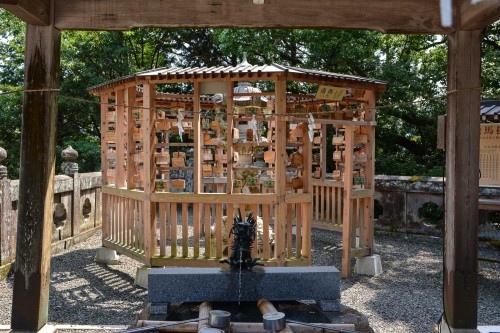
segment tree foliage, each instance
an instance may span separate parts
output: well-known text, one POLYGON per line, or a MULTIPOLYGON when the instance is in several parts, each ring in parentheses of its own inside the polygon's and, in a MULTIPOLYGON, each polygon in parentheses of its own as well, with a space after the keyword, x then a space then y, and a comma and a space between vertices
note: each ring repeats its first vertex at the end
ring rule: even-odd
MULTIPOLYGON (((437 116, 446 112, 446 98, 434 98, 446 94, 447 37, 426 35, 386 35, 371 31, 316 30, 298 29, 141 29, 124 32, 63 31, 61 67, 62 73, 57 134, 58 151, 70 144, 80 152, 80 171, 95 171, 100 169, 100 109, 96 98, 88 94, 87 89, 92 86, 118 77, 153 68, 177 66, 208 66, 237 65, 246 51, 249 61, 254 64, 278 63, 293 66, 375 78, 387 81, 388 89, 379 101, 379 105, 389 106, 377 110, 376 172, 380 174, 442 175, 442 152, 436 150, 436 126, 437 116)), ((23 88, 23 72, 24 24, 5 11, 0 9, 0 91, 9 91, 23 88)), ((20 94, 0 95, 0 145, 8 150, 9 158, 6 163, 11 177, 16 178, 19 165, 19 147, 22 98, 20 94)), ((486 28, 483 35, 482 60, 482 82, 486 98, 500 95, 500 23, 486 28)), ((292 92, 304 91, 304 85, 289 85, 288 90, 292 92)))

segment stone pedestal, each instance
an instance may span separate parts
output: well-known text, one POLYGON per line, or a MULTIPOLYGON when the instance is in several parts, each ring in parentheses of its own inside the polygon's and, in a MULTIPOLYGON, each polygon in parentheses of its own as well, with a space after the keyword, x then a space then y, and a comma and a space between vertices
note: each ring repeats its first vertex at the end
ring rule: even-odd
POLYGON ((96 254, 94 261, 98 263, 110 265, 119 264, 119 257, 116 251, 104 247, 100 247, 102 248, 97 249, 96 254))
POLYGON ((340 273, 335 267, 321 266, 311 266, 309 267, 255 267, 251 270, 243 271, 241 275, 241 298, 239 294, 240 277, 239 273, 228 268, 154 268, 149 271, 148 301, 153 304, 157 303, 219 301, 256 301, 263 298, 273 301, 298 300, 314 300, 328 308, 327 311, 335 311, 338 307, 340 296, 340 273))
POLYGON ((151 269, 151 268, 146 266, 142 266, 137 268, 134 283, 136 285, 143 288, 148 288, 148 274, 151 269))
MULTIPOLYGON (((453 328, 448 325, 445 318, 442 318, 441 322, 439 325, 439 332, 444 333, 479 333, 481 332, 477 329, 467 329, 453 328)), ((491 331, 494 332, 496 331, 491 331)))
POLYGON ((374 255, 358 258, 356 258, 355 273, 364 275, 377 276, 383 273, 382 265, 381 263, 381 259, 379 255, 374 255))

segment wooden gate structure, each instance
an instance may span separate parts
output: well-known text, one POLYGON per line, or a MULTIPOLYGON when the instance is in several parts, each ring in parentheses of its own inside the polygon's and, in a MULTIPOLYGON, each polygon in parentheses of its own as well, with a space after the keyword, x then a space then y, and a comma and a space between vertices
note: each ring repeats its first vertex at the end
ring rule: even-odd
POLYGON ((358 0, 354 6, 351 0, 318 0, 314 1, 292 0, 255 1, 211 0, 173 1, 151 0, 146 2, 134 0, 30 0, 0 0, 0 7, 5 8, 26 22, 25 77, 22 124, 19 217, 12 311, 12 329, 37 331, 47 323, 50 279, 50 232, 52 225, 52 207, 55 152, 55 136, 59 82, 61 30, 69 29, 92 30, 126 30, 136 27, 243 27, 354 29, 373 29, 388 33, 415 33, 447 35, 448 59, 446 138, 446 177, 447 181, 445 225, 447 231, 444 270, 444 313, 441 327, 451 332, 477 328, 477 258, 478 236, 479 112, 481 95, 480 70, 482 29, 500 19, 500 0, 473 1, 469 0, 444 1, 432 0, 358 0))
POLYGON ((101 96, 101 114, 103 189, 103 245, 136 259, 149 266, 220 266, 219 261, 228 254, 227 247, 231 240, 228 231, 238 210, 244 215, 250 212, 259 216, 260 232, 253 257, 262 257, 266 265, 308 265, 311 261, 311 227, 315 225, 328 228, 340 227, 344 231, 343 248, 343 275, 348 276, 351 269, 351 257, 371 255, 373 248, 373 198, 375 99, 385 91, 385 83, 377 80, 277 65, 254 66, 245 62, 235 67, 187 68, 165 68, 142 72, 90 88, 91 93, 101 96), (325 180, 327 152, 327 126, 333 126, 334 138, 335 180, 325 180), (286 94, 286 81, 300 81, 316 87, 318 95, 286 94), (275 88, 263 93, 249 84, 275 88), (174 87, 184 89, 187 93, 175 94, 167 92, 174 87), (355 240, 357 228, 362 241, 356 246, 355 240), (332 223, 325 223, 330 213, 336 218, 332 223))

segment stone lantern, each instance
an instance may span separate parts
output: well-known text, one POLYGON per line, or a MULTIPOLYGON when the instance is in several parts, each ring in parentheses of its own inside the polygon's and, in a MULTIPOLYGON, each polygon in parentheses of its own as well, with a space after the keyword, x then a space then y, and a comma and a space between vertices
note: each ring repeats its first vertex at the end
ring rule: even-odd
POLYGON ((78 152, 70 146, 69 146, 61 152, 61 156, 64 161, 61 166, 61 170, 63 174, 70 176, 74 175, 74 174, 78 173, 78 165, 75 161, 78 157, 78 152))

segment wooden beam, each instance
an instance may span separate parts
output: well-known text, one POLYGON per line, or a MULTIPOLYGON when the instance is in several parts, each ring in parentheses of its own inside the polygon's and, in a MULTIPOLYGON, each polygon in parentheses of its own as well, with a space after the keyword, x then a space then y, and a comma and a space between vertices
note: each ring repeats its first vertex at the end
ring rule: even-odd
POLYGON ((480 97, 480 57, 481 31, 461 31, 451 34, 448 39, 448 105, 446 143, 446 195, 445 236, 444 300, 445 319, 452 329, 476 329, 477 324, 478 230, 479 151, 480 97))
POLYGON ((51 240, 53 225, 53 200, 54 188, 57 106, 58 89, 60 74, 60 49, 61 35, 59 31, 51 26, 47 27, 36 26, 28 24, 26 30, 25 63, 25 71, 24 90, 44 89, 48 91, 26 92, 23 99, 23 116, 21 132, 21 161, 19 195, 18 221, 16 263, 14 270, 14 281, 11 326, 13 330, 37 331, 46 324, 48 315, 50 272, 51 240))
POLYGON ((105 30, 126 30, 137 27, 272 27, 358 29, 370 29, 394 33, 434 33, 445 34, 453 30, 441 28, 440 19, 439 0, 359 0, 354 3, 350 0, 277 0, 267 1, 262 5, 256 5, 250 0, 241 1, 225 0, 172 0, 168 1, 158 0, 151 0, 144 2, 133 0, 102 0, 98 1, 78 0, 55 0, 55 13, 56 27, 60 29, 105 30))
POLYGON ((50 22, 50 6, 48 0, 0 0, 0 7, 5 9, 13 14, 19 18, 29 24, 36 25, 48 26, 50 22))
POLYGON ((483 0, 474 4, 473 5, 471 0, 462 0, 460 6, 460 11, 461 17, 460 22, 461 26, 461 30, 481 30, 493 23, 500 20, 500 1, 496 0, 483 0))

